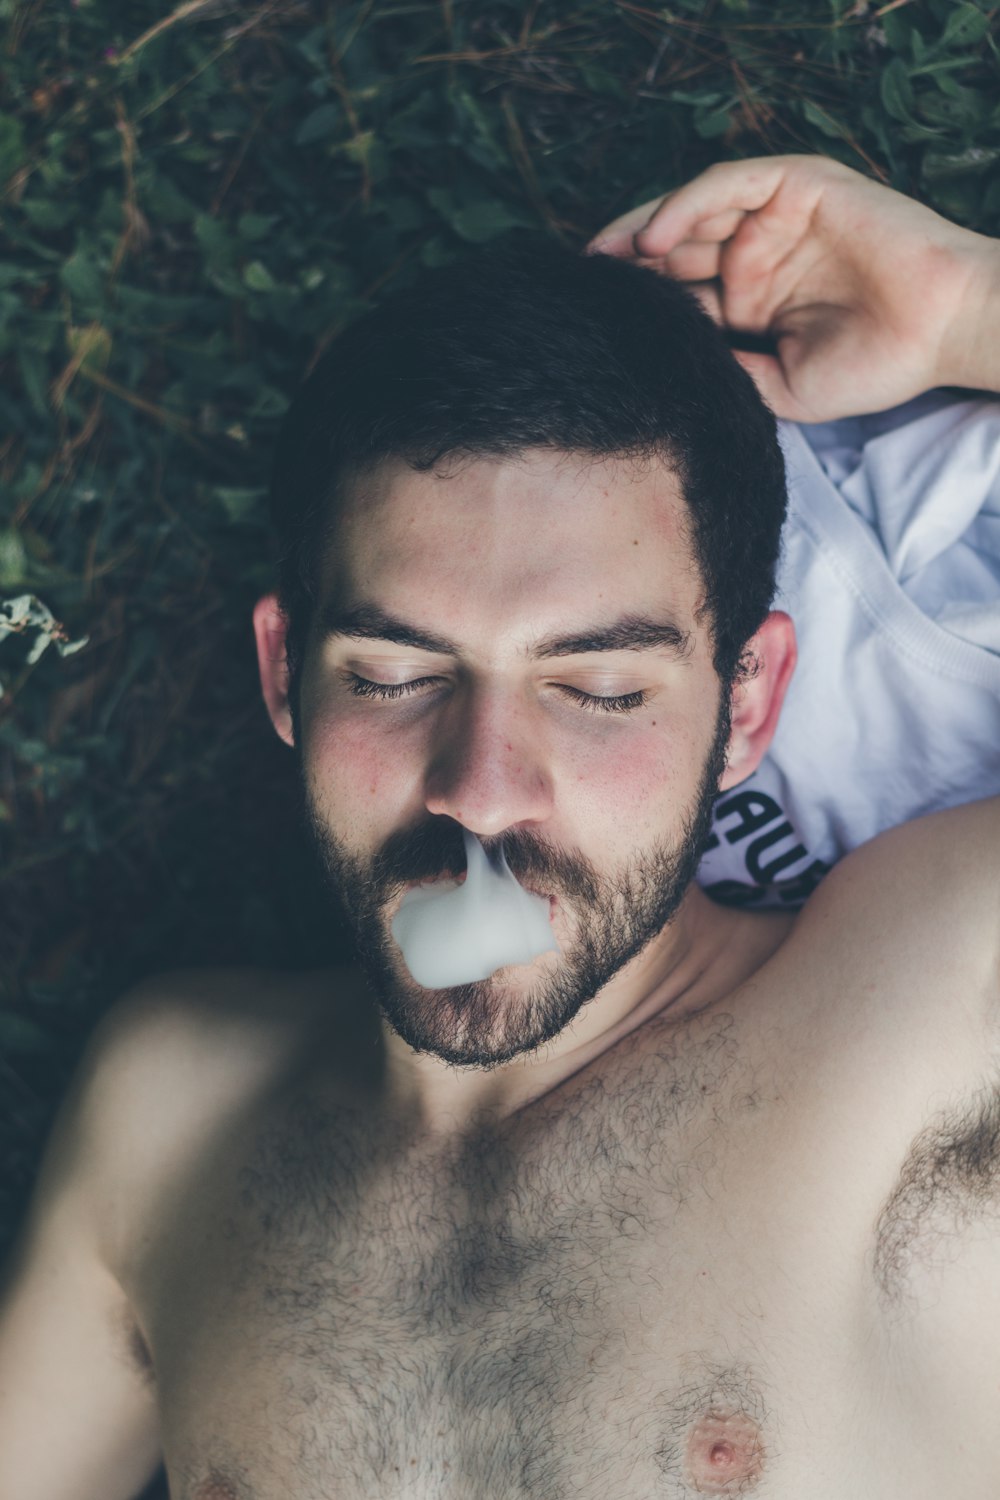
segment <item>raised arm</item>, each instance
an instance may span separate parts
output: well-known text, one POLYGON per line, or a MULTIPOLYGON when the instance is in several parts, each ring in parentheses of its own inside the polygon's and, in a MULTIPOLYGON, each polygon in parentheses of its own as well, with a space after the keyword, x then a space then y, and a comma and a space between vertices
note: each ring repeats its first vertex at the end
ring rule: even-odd
POLYGON ((107 1261, 120 1212, 112 1182, 116 1134, 122 1122, 115 1119, 128 1047, 106 1029, 92 1048, 53 1133, 29 1218, 0 1292, 0 1496, 18 1500, 132 1500, 152 1474, 158 1454, 158 1432, 152 1388, 134 1354, 134 1332, 128 1302, 107 1261))
POLYGON ((631 258, 689 282, 712 316, 729 329, 773 339, 773 353, 736 348, 736 354, 778 416, 803 423, 887 409, 936 386, 952 385, 1000 391, 1000 246, 996 241, 956 226, 922 205, 826 157, 782 156, 716 164, 675 192, 631 211, 606 227, 591 243, 590 250, 631 258))

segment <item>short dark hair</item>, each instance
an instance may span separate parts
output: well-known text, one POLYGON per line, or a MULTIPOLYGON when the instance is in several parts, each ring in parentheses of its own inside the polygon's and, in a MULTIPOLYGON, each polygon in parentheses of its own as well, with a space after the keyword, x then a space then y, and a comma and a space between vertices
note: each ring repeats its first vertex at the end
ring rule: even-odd
POLYGON ((716 672, 726 686, 739 674, 747 642, 769 610, 786 500, 784 468, 774 417, 694 296, 677 282, 646 268, 602 255, 579 255, 545 240, 524 239, 478 251, 457 264, 423 272, 413 284, 363 316, 343 333, 297 393, 279 436, 270 492, 279 550, 278 598, 288 625, 288 656, 295 707, 299 672, 317 600, 321 559, 333 533, 337 499, 347 478, 389 457, 402 458, 421 471, 451 457, 512 457, 537 446, 584 454, 660 459, 678 473, 690 518, 691 540, 704 584, 716 672))

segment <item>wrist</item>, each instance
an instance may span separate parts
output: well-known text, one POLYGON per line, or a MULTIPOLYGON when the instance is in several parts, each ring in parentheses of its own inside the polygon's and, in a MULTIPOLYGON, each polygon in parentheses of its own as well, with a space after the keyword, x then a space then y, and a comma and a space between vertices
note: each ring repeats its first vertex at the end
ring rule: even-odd
POLYGON ((968 241, 955 251, 956 279, 961 288, 955 311, 944 334, 939 355, 938 385, 996 392, 1000 392, 1000 241, 969 232, 968 241))

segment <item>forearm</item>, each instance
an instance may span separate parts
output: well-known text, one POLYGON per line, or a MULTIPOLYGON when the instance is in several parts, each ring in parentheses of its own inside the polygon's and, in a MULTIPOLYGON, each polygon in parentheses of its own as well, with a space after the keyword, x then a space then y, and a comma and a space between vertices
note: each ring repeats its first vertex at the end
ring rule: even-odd
POLYGON ((1000 241, 970 233, 966 244, 957 252, 956 275, 963 286, 957 313, 951 324, 941 349, 939 385, 1000 392, 1000 241))

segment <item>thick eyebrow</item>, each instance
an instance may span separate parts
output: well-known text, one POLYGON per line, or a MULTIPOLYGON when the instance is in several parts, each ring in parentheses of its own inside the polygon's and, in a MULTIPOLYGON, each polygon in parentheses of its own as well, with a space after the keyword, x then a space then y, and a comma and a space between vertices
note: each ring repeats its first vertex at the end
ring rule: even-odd
MULTIPOLYGON (((525 653, 530 660, 537 660, 602 652, 643 651, 664 651, 679 660, 689 655, 692 644, 691 634, 669 619, 628 614, 609 624, 597 624, 569 634, 548 636, 534 641, 525 653)), ((462 649, 453 641, 393 616, 375 604, 359 604, 346 610, 331 604, 320 615, 320 636, 323 641, 340 636, 353 640, 383 641, 426 651, 433 654, 460 657, 462 649)))

